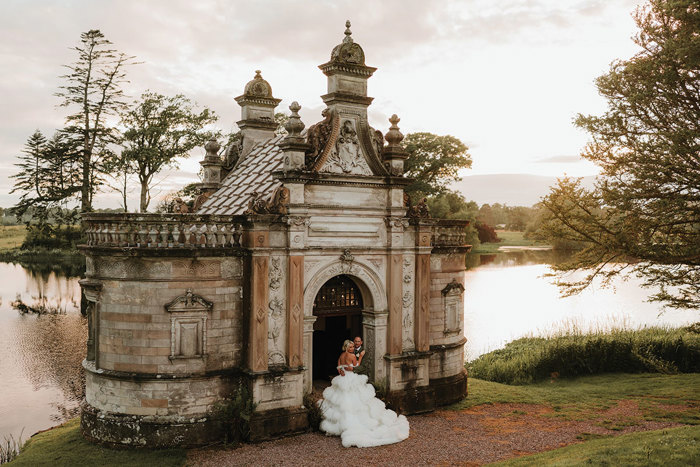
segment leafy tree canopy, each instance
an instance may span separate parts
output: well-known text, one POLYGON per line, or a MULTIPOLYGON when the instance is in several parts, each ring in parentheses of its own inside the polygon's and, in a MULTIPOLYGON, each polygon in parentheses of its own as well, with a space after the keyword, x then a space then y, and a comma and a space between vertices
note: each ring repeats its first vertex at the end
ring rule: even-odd
POLYGON ((642 50, 631 58, 614 62, 608 73, 597 79, 596 84, 601 95, 607 99, 609 110, 600 116, 578 115, 575 124, 590 133, 591 139, 582 156, 598 164, 602 171, 593 190, 584 189, 578 180, 565 178, 540 202, 546 213, 538 233, 541 237, 580 242, 585 246, 569 263, 559 266, 560 271, 586 269, 590 272, 584 281, 563 282, 566 291, 574 293, 589 285, 596 275, 608 280, 619 274, 636 274, 645 280, 644 285, 659 288, 650 298, 676 308, 700 308, 700 33, 700 4, 695 0, 652 0, 633 15, 640 32, 633 39, 642 50))
POLYGON ((460 169, 470 168, 472 163, 471 157, 468 151, 468 147, 457 138, 449 135, 441 136, 426 132, 408 133, 401 143, 409 156, 405 163, 405 176, 414 179, 413 183, 406 187, 406 192, 413 196, 419 196, 434 195, 446 191, 449 184, 460 180, 458 173, 460 169))
POLYGON ((150 202, 150 192, 154 176, 166 167, 175 165, 177 157, 187 157, 193 148, 204 145, 215 133, 205 130, 206 126, 216 121, 217 117, 211 109, 196 110, 190 100, 182 95, 167 97, 158 93, 148 92, 141 95, 141 100, 123 115, 122 121, 125 128, 123 139, 123 157, 129 162, 141 185, 140 210, 145 213, 150 202))

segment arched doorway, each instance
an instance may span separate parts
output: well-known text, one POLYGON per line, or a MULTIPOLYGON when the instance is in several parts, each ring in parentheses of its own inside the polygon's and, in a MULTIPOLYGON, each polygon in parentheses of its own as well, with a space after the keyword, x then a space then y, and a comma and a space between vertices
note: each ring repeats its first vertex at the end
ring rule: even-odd
POLYGON ((317 317, 313 327, 313 380, 321 380, 328 381, 328 378, 337 375, 336 367, 338 358, 342 350, 342 343, 347 339, 351 340, 356 336, 362 336, 362 322, 363 300, 360 289, 353 279, 346 275, 339 275, 330 279, 321 287, 314 300, 313 309, 313 315, 317 317))

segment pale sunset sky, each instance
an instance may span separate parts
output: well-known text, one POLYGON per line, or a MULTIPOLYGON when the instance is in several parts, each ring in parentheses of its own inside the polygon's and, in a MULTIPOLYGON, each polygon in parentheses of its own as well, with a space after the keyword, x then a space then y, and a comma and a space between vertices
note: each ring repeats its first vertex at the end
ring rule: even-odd
MULTIPOLYGON (((319 120, 327 79, 316 66, 329 60, 331 49, 342 40, 345 20, 351 19, 354 40, 364 48, 367 65, 379 68, 369 82, 369 95, 376 99, 370 108, 370 124, 386 133, 390 114, 399 114, 402 133, 425 131, 456 136, 469 145, 474 165, 464 176, 489 174, 594 175, 597 168, 578 156, 588 137, 571 124, 576 113, 602 113, 606 103, 597 93, 593 80, 606 71, 613 60, 632 56, 637 50, 630 38, 636 29, 631 15, 639 0, 481 0, 447 1, 427 0, 353 1, 121 0, 2 0, 0 8, 0 207, 12 206, 19 196, 10 193, 17 154, 36 128, 49 137, 64 124, 65 111, 54 94, 62 83, 60 77, 77 56, 70 48, 79 44, 80 32, 99 28, 117 49, 144 63, 129 67, 126 93, 134 99, 147 89, 169 95, 181 93, 219 114, 218 128, 231 132, 241 113, 233 98, 240 95, 257 68, 270 83, 275 97, 283 99, 277 110, 286 112, 293 99, 302 104, 301 116, 307 127, 319 120)), ((162 195, 195 180, 203 150, 197 150, 174 171, 167 172, 157 189, 162 195)), ((97 197, 97 207, 118 207, 118 197, 113 193, 97 197)))

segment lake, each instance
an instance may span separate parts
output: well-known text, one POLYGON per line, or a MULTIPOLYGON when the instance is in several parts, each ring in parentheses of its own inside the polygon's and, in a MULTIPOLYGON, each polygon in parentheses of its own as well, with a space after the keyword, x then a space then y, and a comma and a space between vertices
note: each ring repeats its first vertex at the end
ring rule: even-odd
MULTIPOLYGON (((85 356, 87 334, 86 319, 79 313, 80 289, 75 272, 64 271, 59 268, 40 270, 0 262, 0 440, 11 433, 16 439, 23 430, 23 439, 40 430, 49 428, 77 415, 84 390, 81 362, 85 356), (58 313, 40 315, 19 313, 11 304, 18 298, 28 305, 47 308, 58 313)), ((468 341, 466 349, 468 359, 497 348, 518 337, 545 334, 572 323, 584 329, 597 326, 624 325, 631 327, 647 325, 687 325, 697 320, 697 313, 672 311, 659 315, 662 309, 659 305, 644 302, 647 291, 640 289, 638 281, 618 282, 616 289, 591 289, 578 296, 560 299, 558 288, 542 275, 550 271, 549 265, 562 259, 552 251, 512 251, 507 253, 487 255, 470 254, 466 279, 465 332, 468 341)))
POLYGON ((533 335, 547 335, 560 330, 574 327, 584 330, 615 327, 635 328, 645 326, 679 326, 691 324, 699 319, 698 313, 691 311, 665 310, 660 304, 647 302, 646 298, 652 291, 641 288, 639 279, 615 280, 612 288, 592 287, 575 296, 563 298, 553 280, 544 275, 553 272, 550 265, 566 259, 567 254, 546 250, 522 250, 496 254, 471 254, 468 259, 468 270, 466 274, 465 311, 466 359, 471 360, 484 353, 503 347, 506 343, 521 337, 533 335))

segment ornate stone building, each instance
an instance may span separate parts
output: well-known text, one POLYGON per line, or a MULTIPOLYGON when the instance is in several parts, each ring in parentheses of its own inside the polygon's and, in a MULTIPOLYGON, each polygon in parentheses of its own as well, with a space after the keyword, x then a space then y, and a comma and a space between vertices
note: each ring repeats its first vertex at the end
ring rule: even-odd
POLYGON ((84 217, 89 242, 83 248, 87 263, 86 279, 80 281, 89 304, 89 334, 86 373, 86 397, 82 413, 82 431, 87 438, 112 444, 159 446, 204 444, 221 438, 223 424, 216 406, 240 388, 247 388, 256 406, 251 422, 251 439, 258 440, 304 430, 308 425, 303 399, 315 381, 329 381, 345 338, 362 335, 367 346, 370 380, 385 387, 389 403, 403 413, 424 412, 466 396, 463 319, 466 222, 431 219, 424 204, 410 206, 403 191, 409 180, 402 175, 405 155, 395 114, 386 135, 368 125, 367 81, 377 69, 366 65, 363 49, 352 40, 349 24, 342 42, 332 50, 330 61, 319 67, 329 80, 322 120, 306 130, 298 115, 300 105, 293 101, 286 135, 275 136, 274 110, 280 101, 258 71, 236 100, 241 107, 240 140, 223 151, 215 140, 206 144, 201 191, 193 213, 161 214, 89 214, 84 217))

